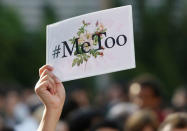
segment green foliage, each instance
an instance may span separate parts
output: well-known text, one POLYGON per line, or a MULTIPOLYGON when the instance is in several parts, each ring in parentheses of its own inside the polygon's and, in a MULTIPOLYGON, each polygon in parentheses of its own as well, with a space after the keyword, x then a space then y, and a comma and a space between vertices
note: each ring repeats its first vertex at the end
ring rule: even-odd
POLYGON ((84 53, 82 54, 75 55, 78 56, 73 60, 72 67, 76 66, 74 65, 80 66, 80 64, 83 64, 84 60, 86 62, 89 60, 87 59, 91 57, 90 56, 84 53))
POLYGON ((38 70, 44 63, 45 65, 45 53, 46 55, 45 48, 45 33, 45 26, 51 22, 57 21, 56 20, 54 14, 52 10, 49 6, 46 6, 42 9, 44 9, 44 16, 43 27, 39 30, 35 32, 27 32, 24 27, 18 14, 12 8, 6 7, 0 3, 0 18, 1 16, 0 23, 0 50, 1 48, 0 55, 1 60, 0 65, 0 77, 1 81, 7 81, 11 82, 12 81, 20 83, 25 86, 33 86, 38 78, 38 70))
POLYGON ((0 69, 0 77, 2 80, 7 79, 13 79, 13 72, 10 72, 10 68, 14 68, 14 65, 12 61, 14 61, 15 58, 18 51, 18 48, 23 42, 22 36, 24 35, 24 31, 21 23, 18 16, 16 15, 12 9, 3 7, 0 3, 0 18, 1 16, 0 23, 0 50, 1 48, 0 55, 1 60, 0 69), (11 66, 13 67, 10 67, 11 66))

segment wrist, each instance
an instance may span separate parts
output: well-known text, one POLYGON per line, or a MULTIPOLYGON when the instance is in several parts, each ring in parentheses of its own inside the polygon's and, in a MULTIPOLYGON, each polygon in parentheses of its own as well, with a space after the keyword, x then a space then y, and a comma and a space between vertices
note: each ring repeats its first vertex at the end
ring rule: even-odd
POLYGON ((47 104, 43 104, 45 105, 45 109, 51 111, 62 111, 63 105, 65 104, 61 104, 51 103, 50 104, 46 103, 47 104))
POLYGON ((50 108, 45 106, 45 107, 42 120, 41 121, 40 125, 38 129, 38 131, 55 131, 56 127, 57 124, 60 118, 62 110, 59 108, 54 109, 56 108, 50 108))
POLYGON ((45 113, 57 116, 57 115, 61 115, 62 109, 62 107, 53 107, 45 106, 45 113))
POLYGON ((62 109, 60 108, 48 108, 46 106, 44 112, 46 113, 44 113, 46 117, 49 121, 52 121, 49 123, 53 122, 54 124, 55 125, 56 125, 60 118, 62 111, 62 109))

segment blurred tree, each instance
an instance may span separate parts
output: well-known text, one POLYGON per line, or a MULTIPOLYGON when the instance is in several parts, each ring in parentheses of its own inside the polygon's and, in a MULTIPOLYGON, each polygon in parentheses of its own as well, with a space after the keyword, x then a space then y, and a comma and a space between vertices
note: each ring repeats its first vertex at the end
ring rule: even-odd
POLYGON ((26 86, 33 86, 34 83, 35 85, 36 80, 38 77, 38 70, 41 65, 45 64, 45 57, 47 57, 43 54, 46 54, 45 50, 45 29, 46 25, 57 20, 55 14, 52 9, 49 5, 45 5, 43 8, 44 14, 43 22, 40 30, 39 30, 35 32, 26 32, 18 15, 14 12, 17 12, 11 8, 6 7, 0 3, 0 17, 1 15, 0 24, 0 50, 1 48, 0 56, 1 60, 0 69, 0 77, 1 81, 15 81, 22 84, 26 86))
MULTIPOLYGON (((187 65, 186 56, 187 56, 186 52, 187 48, 186 43, 187 37, 185 36, 187 33, 186 29, 187 29, 186 19, 185 15, 186 15, 184 10, 180 12, 184 19, 179 22, 179 20, 175 14, 179 10, 176 7, 179 1, 174 0, 156 1, 160 2, 159 6, 153 7, 147 4, 147 0, 136 1, 128 0, 125 2, 121 0, 116 0, 121 2, 121 5, 126 4, 132 4, 134 10, 137 11, 133 13, 139 15, 134 16, 134 22, 138 21, 140 24, 134 24, 135 28, 140 30, 135 30, 135 38, 136 62, 137 66, 134 71, 127 71, 115 74, 114 77, 118 79, 127 77, 131 78, 143 73, 147 72, 151 73, 155 75, 163 82, 165 87, 163 88, 169 97, 177 86, 186 82, 187 73, 185 68, 187 65), (137 25, 142 27, 137 28, 137 25)), ((180 1, 180 2, 184 3, 184 1, 180 1)))
POLYGON ((15 57, 17 61, 20 58, 16 58, 15 55, 17 52, 16 48, 23 42, 24 31, 21 23, 19 17, 15 14, 13 9, 5 7, 0 3, 0 17, 1 15, 0 22, 0 50, 1 48, 0 55, 1 60, 0 69, 0 77, 2 80, 5 79, 14 79, 13 74, 15 73, 11 72, 11 71, 15 69, 14 66, 13 61, 15 57))

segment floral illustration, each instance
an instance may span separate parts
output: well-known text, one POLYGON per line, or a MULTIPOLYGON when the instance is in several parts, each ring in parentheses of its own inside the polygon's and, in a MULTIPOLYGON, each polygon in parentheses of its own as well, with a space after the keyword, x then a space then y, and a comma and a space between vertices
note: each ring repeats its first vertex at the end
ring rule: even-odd
MULTIPOLYGON (((82 24, 82 26, 78 29, 77 36, 75 36, 71 39, 69 41, 73 44, 75 43, 75 39, 78 38, 78 49, 79 53, 78 54, 75 50, 73 53, 74 53, 74 59, 72 63, 72 67, 77 66, 79 66, 85 62, 86 64, 90 57, 94 57, 95 59, 99 56, 103 57, 101 56, 105 55, 103 53, 104 48, 102 47, 101 46, 102 50, 99 50, 95 48, 98 46, 98 37, 94 37, 92 40, 92 35, 101 33, 106 32, 107 29, 105 28, 103 24, 98 21, 96 22, 94 26, 95 26, 95 30, 93 32, 89 32, 87 28, 92 24, 88 22, 85 22, 83 19, 82 24), (89 53, 86 53, 82 52, 81 47, 84 42, 88 42, 90 44, 89 46, 87 45, 84 46, 84 50, 88 52, 89 53)), ((100 36, 101 39, 104 39, 102 38, 104 37, 100 36)))

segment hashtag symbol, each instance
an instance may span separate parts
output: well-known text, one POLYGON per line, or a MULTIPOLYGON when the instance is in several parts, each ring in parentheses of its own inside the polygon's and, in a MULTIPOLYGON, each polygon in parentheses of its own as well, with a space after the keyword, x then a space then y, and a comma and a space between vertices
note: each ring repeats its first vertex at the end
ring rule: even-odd
POLYGON ((53 54, 53 58, 58 58, 58 56, 60 52, 61 48, 60 49, 60 45, 57 46, 56 45, 54 50, 53 51, 53 52, 52 56, 53 54))

